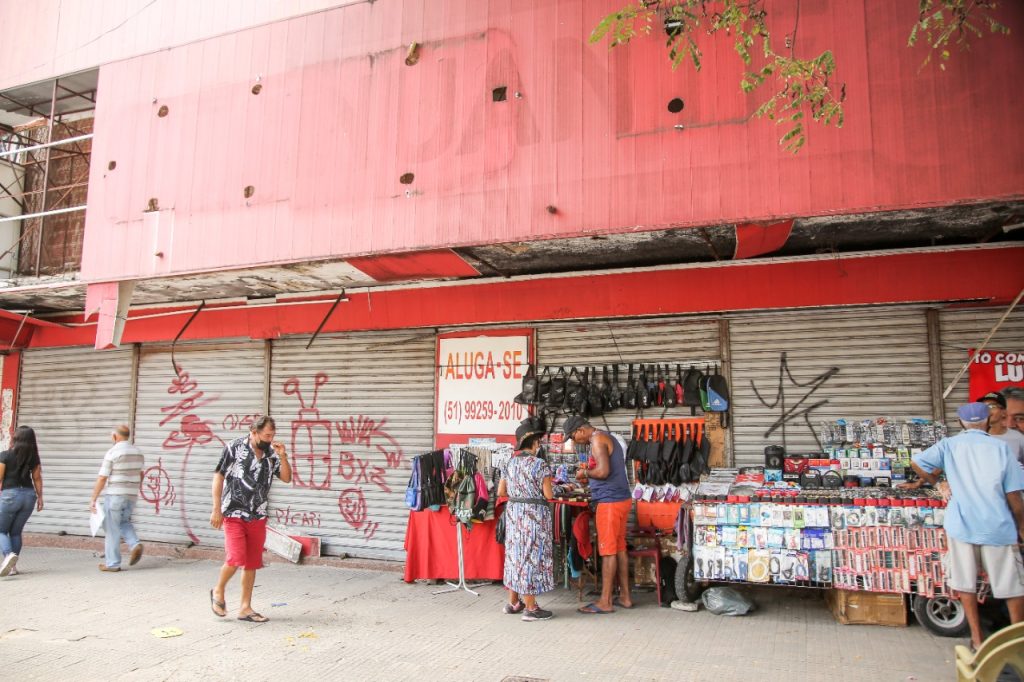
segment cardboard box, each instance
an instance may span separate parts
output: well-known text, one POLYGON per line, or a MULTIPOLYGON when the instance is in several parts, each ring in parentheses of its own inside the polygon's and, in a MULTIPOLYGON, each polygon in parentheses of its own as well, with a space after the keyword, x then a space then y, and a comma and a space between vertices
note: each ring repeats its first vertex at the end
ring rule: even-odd
POLYGON ((826 602, 837 622, 844 624, 862 624, 896 626, 907 626, 907 612, 904 595, 834 589, 826 592, 826 602))

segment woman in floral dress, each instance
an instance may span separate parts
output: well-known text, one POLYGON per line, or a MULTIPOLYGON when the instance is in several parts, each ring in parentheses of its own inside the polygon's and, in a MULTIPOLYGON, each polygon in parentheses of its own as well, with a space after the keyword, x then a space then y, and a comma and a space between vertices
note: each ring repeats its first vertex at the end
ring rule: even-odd
POLYGON ((524 421, 516 431, 517 453, 504 468, 497 495, 510 497, 505 509, 505 544, 504 585, 509 589, 509 602, 503 607, 506 614, 522 614, 522 621, 547 620, 554 614, 537 606, 536 595, 553 590, 555 586, 553 560, 552 511, 547 501, 553 497, 551 472, 548 464, 537 456, 542 433, 535 431, 532 425, 524 421))

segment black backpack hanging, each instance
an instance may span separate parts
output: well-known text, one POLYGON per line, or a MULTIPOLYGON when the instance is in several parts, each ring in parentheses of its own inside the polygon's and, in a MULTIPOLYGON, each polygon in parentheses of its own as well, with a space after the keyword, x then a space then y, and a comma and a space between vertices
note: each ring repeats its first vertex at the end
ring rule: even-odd
POLYGON ((528 364, 528 368, 522 380, 521 393, 514 398, 514 402, 519 404, 530 405, 538 404, 538 395, 539 383, 535 373, 535 369, 533 364, 528 364))
POLYGON ((608 397, 607 395, 608 410, 616 410, 622 407, 623 401, 623 394, 619 385, 619 369, 617 364, 612 366, 612 371, 610 381, 606 381, 608 388, 608 397))
POLYGON ((588 387, 586 395, 587 401, 587 416, 596 417, 604 415, 604 400, 603 398, 604 388, 603 384, 599 383, 597 370, 595 367, 591 374, 592 380, 588 387))
POLYGON ((658 380, 657 373, 653 365, 647 365, 647 375, 646 373, 647 382, 646 386, 648 395, 648 405, 652 406, 660 404, 658 401, 659 396, 658 391, 658 380))
POLYGON ((629 363, 627 376, 626 389, 623 395, 624 406, 628 409, 636 410, 638 406, 638 398, 635 386, 635 381, 633 371, 633 365, 629 363))
POLYGON ((696 408, 701 406, 700 393, 700 381, 703 374, 691 364, 683 378, 683 405, 691 408, 691 415, 696 415, 696 408))
POLYGON ((614 403, 613 387, 609 370, 607 366, 603 366, 601 380, 601 398, 603 407, 605 411, 610 411, 618 408, 614 403))
POLYGON ((584 415, 587 407, 586 389, 582 379, 579 374, 577 369, 573 366, 567 378, 563 406, 569 412, 584 415))
POLYGON ((637 379, 636 386, 637 403, 638 407, 641 411, 646 409, 651 406, 646 369, 644 365, 640 364, 639 375, 637 379))
POLYGON ((551 389, 552 388, 551 381, 552 381, 549 367, 545 366, 542 372, 538 378, 537 401, 537 405, 549 405, 551 389))
POLYGON ((559 408, 564 405, 566 397, 567 379, 564 367, 560 367, 550 381, 550 390, 545 404, 549 407, 555 408, 559 408))
POLYGON ((667 408, 671 408, 676 406, 676 390, 677 384, 676 379, 672 376, 670 366, 666 364, 666 372, 667 378, 664 392, 664 403, 667 408))
POLYGON ((687 427, 680 448, 680 464, 678 472, 678 477, 681 482, 690 482, 698 478, 700 474, 695 474, 693 461, 695 450, 695 444, 687 427))
POLYGON ((677 475, 677 463, 679 459, 679 443, 666 432, 663 444, 661 455, 663 462, 663 470, 666 483, 671 483, 678 486, 681 482, 677 475))
POLYGON ((711 470, 709 465, 710 451, 710 443, 702 430, 700 438, 696 446, 694 456, 694 463, 691 469, 694 474, 694 481, 703 474, 710 473, 711 470))

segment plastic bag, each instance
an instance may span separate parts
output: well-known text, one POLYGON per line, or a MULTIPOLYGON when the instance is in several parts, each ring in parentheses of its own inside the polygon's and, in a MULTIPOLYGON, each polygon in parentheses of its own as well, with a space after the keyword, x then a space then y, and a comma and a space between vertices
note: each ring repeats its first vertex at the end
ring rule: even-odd
POLYGON ((704 591, 701 596, 701 600, 705 608, 710 612, 718 615, 735 616, 743 616, 757 608, 752 600, 731 587, 713 587, 704 591))

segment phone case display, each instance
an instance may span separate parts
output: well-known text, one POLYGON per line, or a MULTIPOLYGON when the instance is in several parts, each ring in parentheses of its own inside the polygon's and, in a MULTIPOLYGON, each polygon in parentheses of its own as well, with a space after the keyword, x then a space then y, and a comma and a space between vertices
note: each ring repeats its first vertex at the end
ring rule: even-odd
POLYGON ((694 575, 695 580, 790 584, 881 592, 912 592, 931 597, 945 591, 941 558, 947 547, 943 529, 944 501, 925 491, 903 492, 890 498, 887 491, 842 491, 830 497, 806 491, 797 496, 761 495, 710 495, 699 492, 692 502, 694 575))
POLYGON ((837 469, 851 485, 855 478, 858 485, 895 485, 906 480, 911 473, 910 458, 947 436, 945 424, 928 419, 897 419, 877 417, 864 420, 841 419, 820 424, 820 436, 823 447, 822 455, 827 461, 812 461, 812 466, 825 464, 825 468, 837 469))
POLYGON ((765 583, 831 583, 833 538, 828 508, 824 505, 801 505, 767 502, 752 502, 745 497, 735 502, 699 499, 692 503, 694 530, 694 579, 699 580, 729 580, 765 583))

